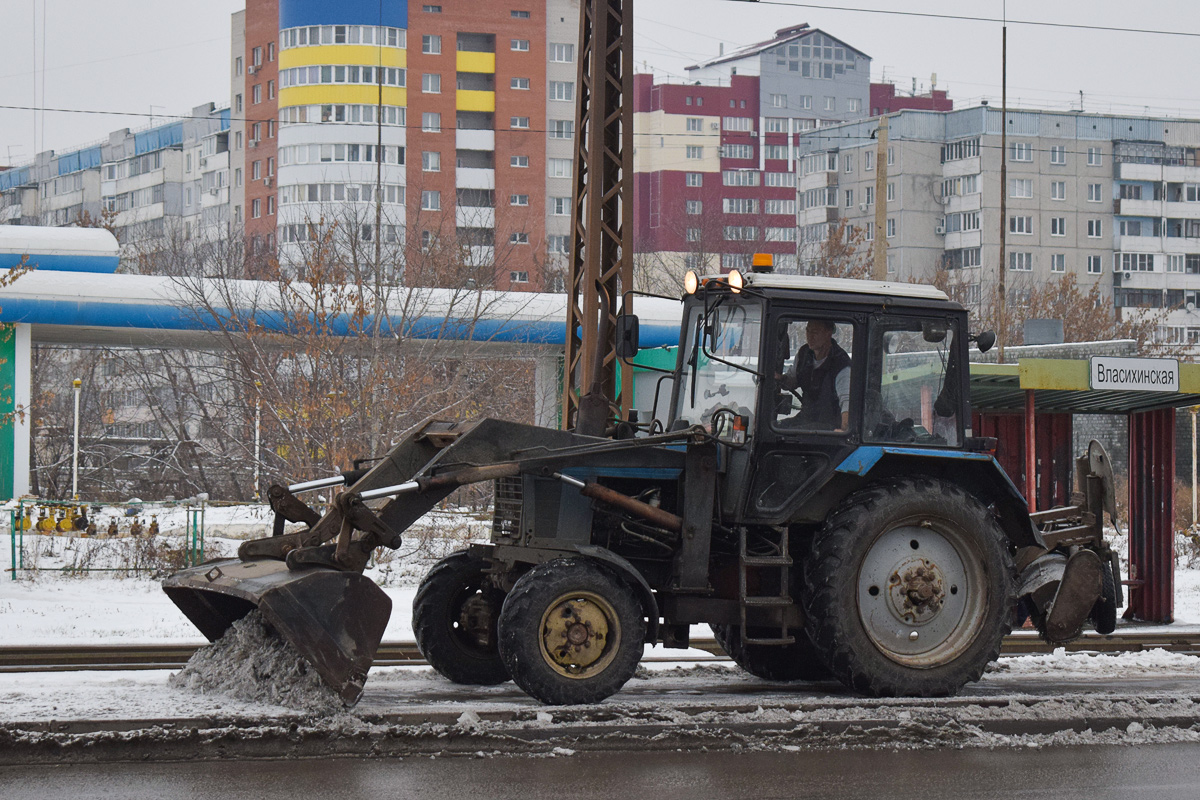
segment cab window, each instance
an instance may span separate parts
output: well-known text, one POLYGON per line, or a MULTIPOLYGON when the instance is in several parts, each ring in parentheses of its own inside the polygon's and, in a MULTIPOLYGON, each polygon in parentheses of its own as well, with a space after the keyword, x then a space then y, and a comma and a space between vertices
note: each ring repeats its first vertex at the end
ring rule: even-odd
POLYGON ((778 390, 775 408, 775 426, 780 429, 791 430, 844 432, 848 430, 851 404, 853 325, 849 320, 818 318, 791 319, 782 320, 776 331, 778 338, 775 378, 778 390))
POLYGON ((758 385, 761 307, 756 304, 723 303, 710 308, 706 315, 702 309, 695 309, 690 316, 675 418, 693 424, 699 423, 723 438, 742 438, 752 432, 758 385))
POLYGON ((954 322, 942 319, 905 319, 887 318, 874 320, 870 337, 868 386, 864 406, 864 437, 866 441, 889 443, 916 443, 928 445, 956 445, 960 442, 959 393, 958 377, 947 373, 957 331, 954 322))

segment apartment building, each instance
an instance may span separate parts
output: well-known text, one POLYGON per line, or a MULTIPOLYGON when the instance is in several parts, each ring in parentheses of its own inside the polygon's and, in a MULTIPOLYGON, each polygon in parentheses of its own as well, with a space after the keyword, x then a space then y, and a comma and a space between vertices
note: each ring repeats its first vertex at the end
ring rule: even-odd
MULTIPOLYGON (((1010 111, 1007 115, 1007 150, 1001 147, 1002 113, 997 109, 984 106, 947 112, 905 110, 889 117, 887 208, 888 272, 901 280, 929 280, 947 271, 967 304, 974 304, 997 287, 1000 266, 1015 297, 1057 276, 1073 273, 1085 290, 1097 285, 1122 314, 1137 314, 1143 309, 1170 309, 1162 334, 1167 341, 1200 343, 1200 194, 1200 121, 1124 117, 1077 113, 1010 111), (1006 244, 1006 264, 998 265, 1001 230, 1006 244), (1000 187, 1001 159, 1007 161, 1007 186, 1000 187), (999 205, 1003 188, 1006 208, 1002 226, 999 205)), ((863 231, 868 242, 875 241, 877 120, 864 120, 807 132, 798 136, 797 204, 799 208, 801 269, 811 268, 818 247, 840 224, 863 231)))
POLYGON ((794 272, 797 263, 796 140, 803 131, 862 117, 870 94, 870 58, 839 39, 805 24, 779 29, 773 38, 689 67, 687 83, 656 83, 653 75, 635 75, 635 246, 644 270, 656 271, 664 278, 690 268, 714 270, 746 267, 753 252, 773 252, 778 269, 794 272))
POLYGON ((126 128, 112 132, 106 140, 64 153, 48 151, 39 154, 31 164, 0 172, 0 224, 65 226, 87 222, 113 226, 123 247, 157 248, 168 237, 224 236, 230 234, 228 133, 230 124, 230 110, 211 103, 195 107, 187 118, 132 131, 126 128))
POLYGON ((470 4, 456 0, 433 4, 381 3, 356 0, 334 4, 303 0, 249 0, 242 21, 234 14, 235 55, 232 106, 245 108, 245 137, 233 129, 234 192, 245 192, 233 217, 244 219, 248 241, 286 259, 303 257, 304 248, 335 226, 361 243, 375 241, 376 187, 379 183, 381 242, 406 252, 410 264, 430 252, 451 252, 476 268, 494 267, 494 286, 518 289, 560 288, 569 244, 579 0, 470 4))

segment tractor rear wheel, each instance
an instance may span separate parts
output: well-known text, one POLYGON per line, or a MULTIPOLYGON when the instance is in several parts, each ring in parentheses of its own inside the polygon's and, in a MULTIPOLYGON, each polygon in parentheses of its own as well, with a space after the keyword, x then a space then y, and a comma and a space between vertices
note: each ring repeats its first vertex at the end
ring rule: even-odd
POLYGON ((497 646, 497 623, 504 595, 486 581, 486 563, 461 551, 439 561, 424 578, 415 596, 413 607, 413 630, 418 649, 436 671, 453 682, 468 685, 494 685, 510 680, 497 646))
POLYGON ((965 683, 979 679, 987 665, 998 656, 1003 636, 1008 633, 1015 596, 1015 572, 1007 540, 987 507, 956 484, 920 475, 870 486, 846 498, 813 540, 811 556, 805 562, 804 600, 808 632, 822 661, 847 686, 871 696, 943 696, 955 694, 965 683))
POLYGON ((506 597, 499 619, 499 652, 515 683, 534 698, 551 705, 597 703, 617 692, 633 675, 642 654, 645 625, 644 610, 631 589, 606 567, 583 556, 553 560, 536 566, 519 579, 506 597))
MULTIPOLYGON (((711 624, 711 628, 717 641, 734 662, 745 671, 764 680, 785 682, 822 680, 831 677, 831 673, 820 660, 805 629, 793 629, 789 631, 797 641, 788 645, 746 644, 743 639, 742 626, 736 625, 711 624)), ((765 635, 778 635, 778 629, 769 632, 764 629, 760 630, 751 627, 751 633, 765 635)))

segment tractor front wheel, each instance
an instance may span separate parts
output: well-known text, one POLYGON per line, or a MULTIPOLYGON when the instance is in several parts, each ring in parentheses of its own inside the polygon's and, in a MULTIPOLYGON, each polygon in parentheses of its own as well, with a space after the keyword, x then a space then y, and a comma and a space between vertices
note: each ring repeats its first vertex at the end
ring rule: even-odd
POLYGON ((633 675, 642 654, 645 626, 644 611, 632 591, 608 568, 583 556, 553 560, 534 567, 519 579, 506 597, 499 619, 499 651, 512 678, 526 693, 546 704, 559 705, 597 703, 617 692, 633 675))
POLYGON ((809 634, 822 661, 844 684, 867 695, 932 697, 955 694, 965 683, 979 679, 987 665, 998 656, 1003 636, 1008 633, 1015 597, 1015 575, 1008 542, 988 508, 958 485, 931 477, 911 477, 870 486, 846 498, 814 538, 810 557, 805 562, 804 600, 809 634))
POLYGON ((413 603, 413 630, 418 649, 436 671, 453 682, 468 685, 492 685, 506 682, 510 677, 500 657, 497 645, 497 623, 504 596, 486 580, 486 563, 462 551, 439 561, 430 571, 420 585, 413 603))

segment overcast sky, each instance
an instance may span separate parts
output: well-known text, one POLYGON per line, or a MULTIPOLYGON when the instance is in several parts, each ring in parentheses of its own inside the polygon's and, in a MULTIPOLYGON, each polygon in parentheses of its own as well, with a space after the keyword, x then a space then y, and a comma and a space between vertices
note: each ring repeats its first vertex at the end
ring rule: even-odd
MULTIPOLYGON (((151 114, 185 114, 201 103, 229 104, 229 15, 244 6, 244 0, 209 0, 187 4, 170 0, 0 0, 0 29, 6 36, 0 55, 0 106, 33 106, 123 113, 108 114, 44 112, 0 108, 0 164, 25 162, 42 149, 66 150, 104 138, 113 129, 147 125, 151 114)), ((807 21, 872 56, 872 80, 885 76, 907 91, 914 80, 927 91, 932 72, 958 105, 975 105, 981 98, 1000 99, 1000 24, 993 22, 924 18, 820 8, 815 5, 993 17, 1002 15, 1002 0, 837 0, 805 6, 785 0, 767 5, 714 0, 636 0, 636 57, 638 68, 681 79, 686 65, 733 48, 772 37, 775 29, 807 21)), ((1194 0, 1008 0, 1009 104, 1063 110, 1079 107, 1081 89, 1085 111, 1200 117, 1200 4, 1194 0), (1022 25, 1017 20, 1168 30, 1196 34, 1187 36, 1022 25)))

